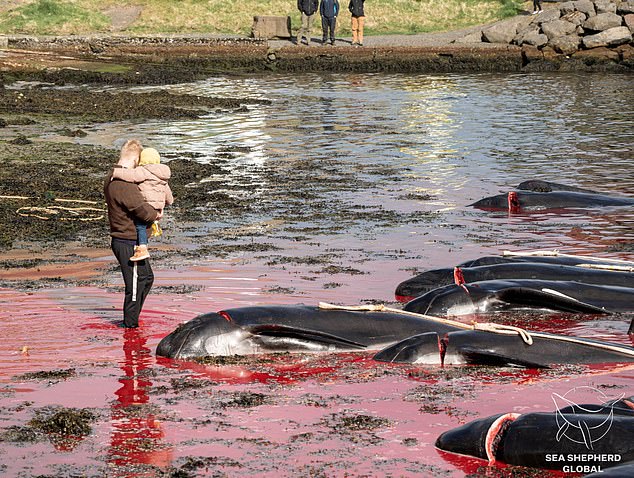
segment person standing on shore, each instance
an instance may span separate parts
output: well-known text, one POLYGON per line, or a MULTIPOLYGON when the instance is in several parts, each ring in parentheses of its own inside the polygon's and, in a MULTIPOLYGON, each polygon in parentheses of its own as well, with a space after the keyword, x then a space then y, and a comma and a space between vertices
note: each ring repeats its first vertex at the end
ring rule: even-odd
POLYGON ((543 12, 542 6, 541 4, 541 0, 533 0, 533 7, 534 9, 532 13, 534 15, 543 12))
POLYGON ((331 45, 334 45, 335 41, 336 20, 339 12, 339 4, 338 0, 321 0, 320 7, 320 13, 322 21, 322 44, 325 45, 329 35, 331 45))
POLYGON ((297 7, 301 14, 301 27, 297 35, 297 44, 302 43, 309 46, 311 39, 311 29, 314 16, 318 9, 318 0, 297 0, 297 7), (305 41, 301 40, 305 37, 305 41))
POLYGON ((348 7, 351 14, 352 45, 363 46, 364 22, 365 17, 364 12, 364 0, 350 0, 348 7))
MULTIPOLYGON (((112 179, 112 170, 105 179, 104 190, 107 205, 111 239, 111 248, 120 266, 125 286, 123 309, 123 326, 127 328, 138 328, 138 320, 144 301, 152 286, 154 277, 150 263, 148 259, 135 262, 130 262, 130 257, 134 255, 134 248, 137 242, 137 232, 134 222, 135 218, 146 223, 151 223, 161 218, 162 214, 145 201, 137 185, 133 183, 117 179, 112 179)), ((129 140, 122 146, 119 161, 113 168, 122 168, 131 169, 138 165, 142 147, 140 142, 136 140, 129 140)))

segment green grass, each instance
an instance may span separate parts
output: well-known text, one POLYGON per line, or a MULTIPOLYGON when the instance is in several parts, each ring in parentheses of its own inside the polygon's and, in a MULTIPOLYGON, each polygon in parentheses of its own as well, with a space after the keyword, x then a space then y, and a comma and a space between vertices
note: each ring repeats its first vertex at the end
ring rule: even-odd
MULTIPOLYGON (((126 27, 123 33, 145 34, 158 33, 198 33, 250 35, 254 15, 290 15, 294 32, 299 28, 300 16, 294 0, 163 0, 14 0, 9 8, 0 6, 0 33, 55 34, 61 35, 111 32, 111 20, 107 13, 113 8, 142 7, 141 14, 126 27)), ((516 14, 524 7, 521 0, 392 0, 373 0, 366 2, 366 16, 365 27, 366 35, 393 34, 408 34, 450 30, 488 23, 516 14)), ((346 0, 340 0, 342 11, 338 18, 337 36, 350 36, 350 17, 346 0)), ((315 34, 320 30, 320 21, 317 17, 314 28, 315 34)))
POLYGON ((108 28, 110 24, 109 18, 98 11, 90 10, 81 6, 81 2, 74 2, 51 0, 37 0, 16 9, 5 12, 0 16, 0 31, 9 32, 48 35, 48 34, 66 34, 73 33, 80 29, 86 31, 102 31, 108 28))

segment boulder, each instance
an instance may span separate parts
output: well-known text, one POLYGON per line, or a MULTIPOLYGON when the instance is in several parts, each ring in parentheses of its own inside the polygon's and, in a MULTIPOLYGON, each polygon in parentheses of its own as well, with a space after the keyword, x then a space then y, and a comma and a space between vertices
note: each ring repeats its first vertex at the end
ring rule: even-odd
POLYGON ((624 44, 617 47, 613 49, 619 53, 623 62, 634 63, 634 46, 628 44, 624 44))
POLYGON ((548 42, 549 46, 550 46, 557 52, 566 55, 570 55, 574 53, 578 50, 581 43, 581 39, 577 34, 568 35, 555 38, 548 42))
POLYGON ((632 32, 630 32, 629 28, 625 26, 619 26, 601 32, 596 34, 583 37, 583 43, 584 47, 590 49, 594 48, 615 46, 631 42, 632 40, 632 32))
POLYGON ((579 26, 583 24, 583 23, 587 18, 586 14, 582 12, 576 11, 565 14, 561 18, 562 20, 567 21, 577 26, 579 26))
POLYGON ((581 59, 588 63, 615 62, 619 61, 620 57, 619 53, 611 49, 603 47, 599 47, 589 50, 580 50, 573 54, 572 56, 577 59, 581 59))
POLYGON ((614 13, 603 13, 596 15, 589 18, 582 24, 583 30, 588 30, 596 32, 600 32, 616 27, 621 26, 623 21, 621 16, 614 13))
POLYGON ((594 0, 595 8, 597 15, 604 13, 616 13, 617 7, 615 3, 610 0, 594 0))
POLYGON ((630 0, 630 1, 621 2, 617 4, 617 8, 616 13, 621 15, 625 15, 629 14, 634 13, 634 0, 630 0))
POLYGON ((541 33, 537 30, 533 30, 528 32, 522 36, 520 45, 529 45, 537 47, 542 47, 548 43, 548 38, 545 34, 541 33))
POLYGON ((560 18, 561 14, 560 10, 556 8, 546 10, 539 14, 535 16, 531 19, 530 23, 540 25, 544 23, 556 20, 560 18))
POLYGON ((564 2, 559 5, 559 9, 561 13, 561 15, 565 15, 573 12, 576 11, 573 1, 566 1, 568 2, 564 2))
POLYGON ((576 31, 577 26, 567 21, 563 20, 556 20, 551 22, 545 23, 541 25, 542 31, 548 38, 550 40, 557 37, 568 35, 576 31))
POLYGON ((7 49, 8 47, 8 39, 5 35, 1 35, 0 33, 0 49, 7 49))
POLYGON ((482 36, 484 41, 491 43, 511 43, 517 32, 516 26, 509 24, 501 24, 497 25, 494 25, 482 31, 482 36))
POLYGON ((575 10, 585 13, 588 17, 596 15, 595 7, 593 2, 589 0, 578 0, 573 2, 575 10))
POLYGON ((291 20, 290 16, 254 16, 254 21, 252 27, 252 37, 258 39, 285 38, 291 38, 291 20))
POLYGON ((511 43, 519 30, 525 28, 526 25, 530 23, 531 19, 530 17, 525 17, 519 16, 511 19, 499 22, 487 28, 482 31, 482 40, 491 43, 503 43, 507 44, 511 43))
POLYGON ((630 32, 634 33, 634 14, 626 14, 623 18, 625 26, 627 26, 630 30, 630 32))

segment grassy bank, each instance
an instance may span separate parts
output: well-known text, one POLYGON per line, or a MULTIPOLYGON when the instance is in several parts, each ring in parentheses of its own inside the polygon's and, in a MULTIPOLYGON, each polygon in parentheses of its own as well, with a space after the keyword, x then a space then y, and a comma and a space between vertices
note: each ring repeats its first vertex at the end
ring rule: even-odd
MULTIPOLYGON (((59 35, 114 32, 138 34, 163 33, 201 33, 249 35, 254 15, 290 15, 294 32, 298 27, 300 22, 295 0, 184 0, 178 1, 154 0, 113 1, 109 0, 8 0, 0 5, 0 33, 19 33, 39 35, 52 34, 59 35)), ((458 29, 469 26, 488 23, 514 14, 523 6, 520 0, 406 0, 367 0, 366 5, 366 35, 405 33, 407 34, 458 29)), ((350 36, 350 15, 347 10, 348 0, 340 0, 342 12, 339 17, 337 32, 339 36, 350 36)))

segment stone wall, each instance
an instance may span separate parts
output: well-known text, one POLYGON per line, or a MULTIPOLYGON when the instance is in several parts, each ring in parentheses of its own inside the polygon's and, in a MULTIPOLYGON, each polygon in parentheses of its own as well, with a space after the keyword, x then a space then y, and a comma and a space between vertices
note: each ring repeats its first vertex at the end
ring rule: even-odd
POLYGON ((482 30, 480 35, 474 33, 458 42, 465 43, 479 41, 493 43, 501 43, 532 47, 545 52, 549 51, 568 56, 579 52, 598 49, 604 53, 606 49, 618 51, 622 57, 624 51, 630 55, 634 54, 633 38, 634 28, 634 0, 623 1, 603 0, 578 0, 551 4, 543 11, 537 14, 520 16, 506 21, 499 22, 482 30))

